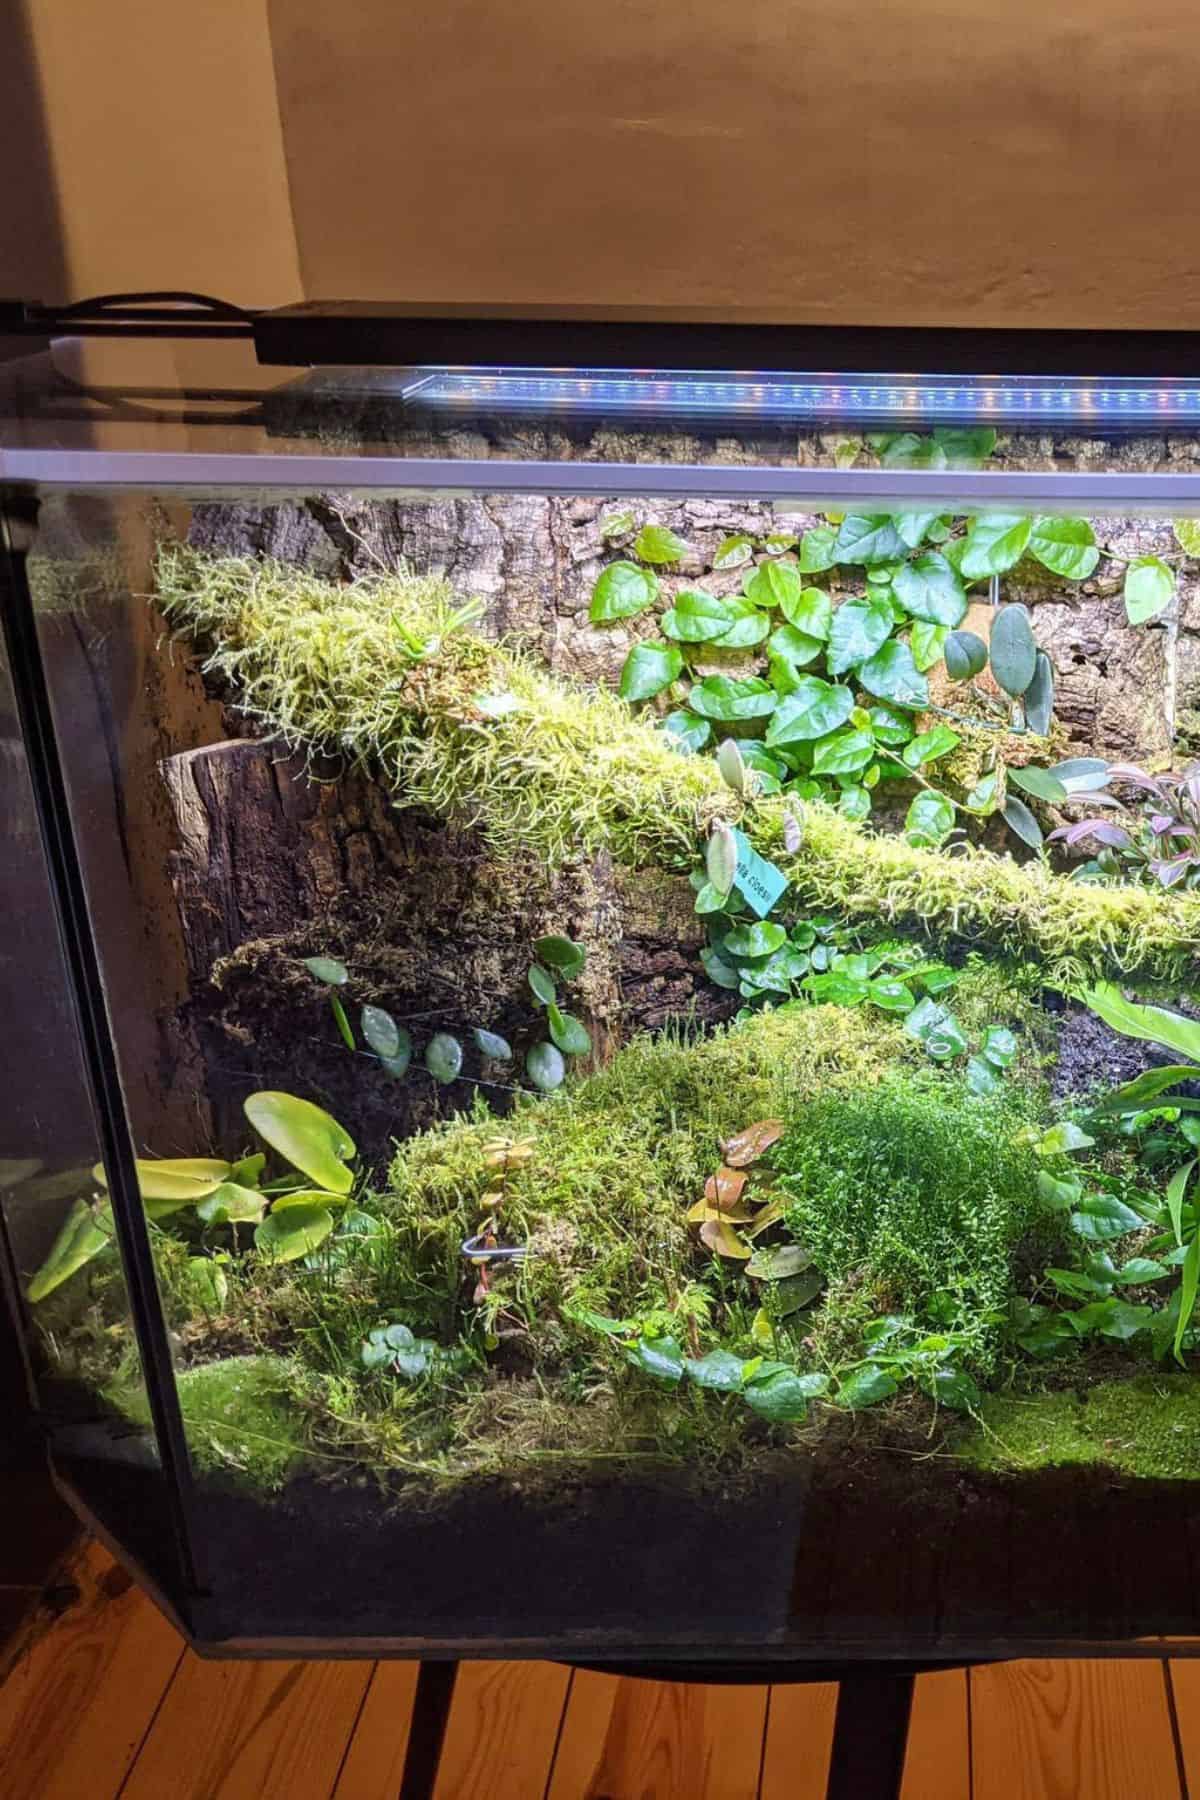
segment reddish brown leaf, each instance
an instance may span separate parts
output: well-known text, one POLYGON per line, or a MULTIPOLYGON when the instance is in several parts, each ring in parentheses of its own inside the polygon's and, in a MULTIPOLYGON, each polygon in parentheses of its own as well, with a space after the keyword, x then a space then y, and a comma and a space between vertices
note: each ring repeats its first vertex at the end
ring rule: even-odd
POLYGON ((739 1170, 723 1165, 705 1182, 705 1197, 709 1204, 718 1210, 727 1213, 737 1206, 749 1178, 739 1170))
POLYGON ((763 1156, 768 1149, 778 1141, 784 1130, 784 1121, 776 1119, 756 1121, 745 1128, 724 1144, 724 1156, 726 1164, 739 1169, 749 1166, 763 1156))

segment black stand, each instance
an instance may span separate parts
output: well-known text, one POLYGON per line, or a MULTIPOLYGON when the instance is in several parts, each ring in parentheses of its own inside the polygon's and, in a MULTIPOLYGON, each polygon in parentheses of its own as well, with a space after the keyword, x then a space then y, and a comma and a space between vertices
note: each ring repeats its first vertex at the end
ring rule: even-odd
MULTIPOLYGON (((568 1666, 637 1679, 702 1682, 741 1685, 838 1681, 839 1688, 826 1800, 897 1800, 901 1788, 915 1675, 952 1664, 787 1664, 703 1663, 572 1663, 568 1666)), ((458 1665, 453 1662, 421 1662, 399 1800, 432 1800, 458 1665)))

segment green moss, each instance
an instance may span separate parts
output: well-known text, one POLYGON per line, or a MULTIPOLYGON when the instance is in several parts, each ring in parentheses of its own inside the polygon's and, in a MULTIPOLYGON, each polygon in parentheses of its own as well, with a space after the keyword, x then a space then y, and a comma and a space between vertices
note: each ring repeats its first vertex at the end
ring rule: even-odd
MULTIPOLYGON (((199 1469, 231 1475, 267 1492, 280 1488, 307 1456, 306 1410, 312 1403, 312 1381, 298 1364, 276 1355, 234 1356, 178 1373, 177 1386, 191 1456, 199 1469)), ((137 1424, 149 1425, 149 1407, 141 1388, 110 1389, 106 1396, 137 1424)))
MULTIPOLYGON (((738 816, 739 805, 709 758, 681 756, 610 693, 585 691, 549 676, 517 652, 447 628, 453 601, 444 582, 401 575, 370 580, 347 589, 268 561, 211 558, 177 546, 160 553, 157 592, 168 619, 211 650, 205 667, 230 681, 245 711, 292 745, 337 753, 381 771, 398 802, 478 823, 496 848, 559 862, 570 854, 607 852, 628 866, 688 867, 714 818, 738 816), (431 645, 428 659, 413 664, 400 648, 397 625, 431 645), (500 695, 504 706, 479 705, 500 695)), ((1110 974, 1177 986, 1188 979, 1200 938, 1200 898, 1130 887, 1102 888, 1071 883, 1043 866, 972 850, 953 855, 912 848, 899 838, 872 834, 819 803, 806 806, 804 842, 794 857, 783 848, 785 804, 776 798, 746 808, 741 822, 759 849, 781 862, 792 882, 792 900, 859 919, 885 919, 939 936, 981 941, 990 949, 1037 960, 1059 986, 1110 974)))
POLYGON ((953 1304, 954 1325, 971 1335, 974 1358, 982 1367, 992 1359, 1001 1311, 1010 1295, 1013 1252, 1040 1217, 1036 1193, 1037 1163, 1030 1149, 1017 1141, 1017 1128, 1031 1116, 1028 1099, 1012 1086, 1005 1097, 974 1098, 959 1078, 922 1071, 894 1074, 865 1092, 819 1094, 804 1107, 774 1157, 789 1196, 788 1226, 834 1283, 850 1283, 850 1295, 867 1285, 875 1312, 905 1312, 934 1326, 951 1322, 929 1311, 936 1295, 953 1304))
POLYGON ((1200 1378, 1189 1373, 1142 1374, 1127 1380, 1099 1382, 1083 1390, 1048 1391, 1028 1397, 989 1396, 984 1402, 980 1419, 964 1429, 952 1448, 963 1460, 982 1470, 1015 1472, 1066 1466, 1104 1466, 1146 1479, 1200 1480, 1200 1378))
MULTIPOLYGON (((494 1291, 528 1321, 540 1356, 552 1366, 575 1331, 562 1321, 571 1300, 619 1317, 680 1306, 690 1290, 695 1271, 695 1236, 684 1216, 720 1159, 721 1141, 757 1118, 792 1115, 816 1089, 873 1087, 889 1061, 915 1054, 895 1022, 844 1009, 802 1007, 758 1016, 743 1027, 725 1029, 698 1041, 675 1035, 637 1038, 618 1053, 605 1069, 546 1097, 523 1099, 502 1130, 528 1143, 532 1154, 504 1183, 500 1214, 504 1235, 530 1241, 532 1253, 523 1268, 497 1274, 494 1291)), ((482 1114, 472 1121, 457 1121, 407 1142, 398 1152, 380 1206, 398 1233, 394 1261, 382 1283, 387 1301, 430 1328, 447 1329, 462 1293, 461 1241, 475 1228, 480 1198, 497 1180, 485 1156, 499 1129, 494 1116, 482 1114)))

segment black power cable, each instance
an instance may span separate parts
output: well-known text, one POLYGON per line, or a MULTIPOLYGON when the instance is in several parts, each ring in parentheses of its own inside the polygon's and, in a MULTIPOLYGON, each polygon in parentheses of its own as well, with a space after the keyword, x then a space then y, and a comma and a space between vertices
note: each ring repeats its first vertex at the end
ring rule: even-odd
POLYGON ((142 292, 104 294, 57 306, 0 299, 0 335, 32 335, 47 337, 63 332, 76 336, 251 337, 258 313, 216 297, 184 290, 158 290, 142 292))

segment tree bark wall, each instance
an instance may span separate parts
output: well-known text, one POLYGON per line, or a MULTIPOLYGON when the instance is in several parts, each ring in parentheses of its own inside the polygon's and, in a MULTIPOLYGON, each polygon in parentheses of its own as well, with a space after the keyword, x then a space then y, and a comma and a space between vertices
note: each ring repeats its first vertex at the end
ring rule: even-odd
POLYGON ((192 997, 175 1019, 174 1032, 195 1046, 212 1112, 213 1140, 229 1148, 242 1140, 242 1100, 257 1087, 285 1087, 317 1100, 346 1124, 370 1161, 381 1160, 390 1141, 470 1103, 478 1090, 503 1111, 528 1047, 546 1032, 525 980, 536 936, 563 932, 588 946, 588 966, 563 1000, 592 1032, 596 1060, 603 1060, 631 1026, 659 1026, 672 1016, 711 1020, 730 1011, 730 999, 704 982, 697 955, 703 936, 686 883, 659 878, 635 884, 603 859, 550 873, 533 863, 498 862, 470 835, 392 808, 382 787, 363 775, 312 769, 261 740, 237 739, 175 755, 162 765, 179 845, 170 862, 189 964, 192 997), (387 1008, 412 1033, 414 1068, 398 1082, 370 1054, 350 1052, 337 1035, 325 989, 305 970, 302 958, 322 954, 343 960, 351 976, 342 995, 353 1022, 365 1002, 387 1008), (424 1046, 441 1029, 466 1043, 463 1079, 439 1088, 420 1065, 424 1046), (518 1053, 515 1066, 487 1062, 470 1041, 476 1025, 501 1033, 518 1053))

